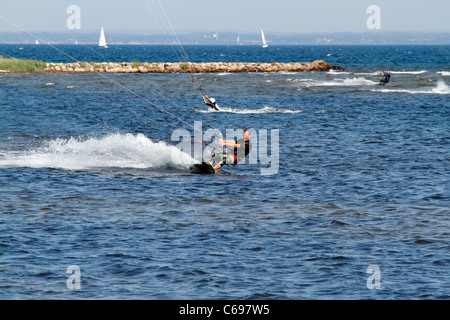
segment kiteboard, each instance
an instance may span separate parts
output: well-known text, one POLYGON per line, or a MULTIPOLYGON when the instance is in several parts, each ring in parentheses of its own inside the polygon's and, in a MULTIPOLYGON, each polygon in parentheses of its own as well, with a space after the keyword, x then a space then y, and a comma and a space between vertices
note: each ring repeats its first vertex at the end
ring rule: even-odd
POLYGON ((210 164, 206 162, 202 162, 201 164, 194 164, 194 165, 190 167, 190 169, 192 173, 203 174, 213 174, 215 173, 215 169, 210 164))

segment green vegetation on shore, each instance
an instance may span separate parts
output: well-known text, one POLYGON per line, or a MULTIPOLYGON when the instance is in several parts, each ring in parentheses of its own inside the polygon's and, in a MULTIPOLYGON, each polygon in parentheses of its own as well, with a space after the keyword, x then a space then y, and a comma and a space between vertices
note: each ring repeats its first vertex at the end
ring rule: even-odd
POLYGON ((44 62, 39 61, 35 60, 29 60, 10 58, 4 58, 0 56, 0 70, 10 71, 14 72, 25 71, 35 71, 44 70, 46 66, 46 63, 44 62))

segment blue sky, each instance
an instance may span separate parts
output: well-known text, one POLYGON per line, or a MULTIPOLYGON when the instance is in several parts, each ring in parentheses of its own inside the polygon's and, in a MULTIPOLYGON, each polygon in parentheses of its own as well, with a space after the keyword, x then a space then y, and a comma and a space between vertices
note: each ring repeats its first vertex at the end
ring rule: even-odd
MULTIPOLYGON (((98 30, 102 25, 110 31, 119 30, 161 31, 160 27, 154 18, 155 10, 150 11, 146 2, 152 7, 160 1, 176 32, 191 31, 211 31, 256 32, 263 28, 267 33, 274 32, 311 33, 322 32, 368 32, 366 22, 370 15, 366 11, 370 5, 378 5, 381 10, 381 31, 450 31, 450 0, 306 0, 187 0, 129 0, 125 1, 105 0, 0 0, 0 15, 27 30, 33 32, 41 31, 56 32, 67 31, 66 21, 69 16, 66 12, 69 5, 78 5, 81 10, 81 30, 86 31, 98 30)), ((12 25, 0 19, 0 31, 21 31, 12 25)))

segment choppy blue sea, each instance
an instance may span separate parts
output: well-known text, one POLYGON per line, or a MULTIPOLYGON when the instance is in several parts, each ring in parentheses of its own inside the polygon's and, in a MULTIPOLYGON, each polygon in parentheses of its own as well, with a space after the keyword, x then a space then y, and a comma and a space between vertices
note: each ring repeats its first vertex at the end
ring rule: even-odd
MULTIPOLYGON (((346 69, 339 72, 196 74, 203 88, 220 103, 221 112, 208 112, 188 74, 168 74, 0 75, 0 299, 414 299, 450 299, 450 46, 272 46, 266 49, 255 46, 185 46, 186 54, 192 62, 290 62, 322 59, 346 69), (197 175, 188 171, 196 155, 180 148, 179 131, 194 136, 194 123, 205 134, 211 127, 226 135, 227 129, 253 128, 253 145, 258 161, 223 167, 217 175, 197 175), (380 73, 388 68, 392 72, 391 83, 379 87, 380 73), (265 151, 262 137, 266 129, 269 140, 265 151)), ((79 61, 160 62, 180 62, 172 46, 111 46, 107 49, 76 45, 57 48, 79 61)), ((56 62, 73 62, 69 57, 47 45, 0 45, 0 55, 56 62)))

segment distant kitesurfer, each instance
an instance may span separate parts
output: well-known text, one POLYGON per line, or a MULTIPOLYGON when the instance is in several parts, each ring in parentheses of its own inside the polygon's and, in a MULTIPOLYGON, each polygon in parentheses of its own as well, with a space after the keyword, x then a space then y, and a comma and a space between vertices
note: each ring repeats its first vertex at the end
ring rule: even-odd
POLYGON ((384 78, 380 80, 380 85, 384 85, 383 86, 390 81, 390 77, 391 77, 389 69, 388 71, 382 73, 382 76, 384 76, 384 78))
POLYGON ((242 132, 243 138, 236 141, 234 140, 226 140, 220 139, 218 145, 228 147, 233 149, 233 153, 223 153, 213 156, 216 163, 213 167, 216 170, 220 169, 224 165, 235 165, 247 156, 252 148, 252 144, 250 141, 250 132, 247 128, 242 132))
POLYGON ((206 105, 207 105, 212 109, 218 111, 219 111, 219 107, 214 98, 209 98, 206 94, 202 96, 202 97, 206 105))

